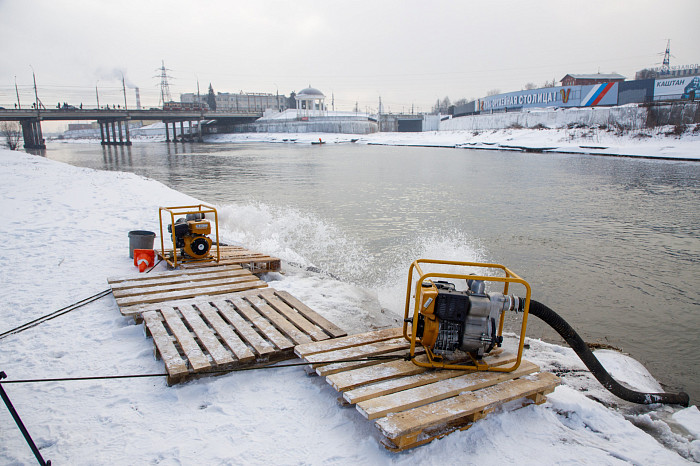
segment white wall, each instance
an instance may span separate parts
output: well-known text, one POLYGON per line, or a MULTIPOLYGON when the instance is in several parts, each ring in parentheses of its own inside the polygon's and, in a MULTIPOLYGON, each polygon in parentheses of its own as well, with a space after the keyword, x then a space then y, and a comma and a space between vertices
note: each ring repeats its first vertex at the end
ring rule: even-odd
POLYGON ((551 128, 558 128, 565 127, 571 124, 596 125, 620 125, 628 129, 639 129, 645 127, 648 109, 632 105, 617 107, 565 108, 545 110, 534 110, 519 112, 485 114, 464 116, 441 121, 439 127, 440 131, 461 130, 476 130, 499 129, 517 126, 528 128, 541 125, 551 128))

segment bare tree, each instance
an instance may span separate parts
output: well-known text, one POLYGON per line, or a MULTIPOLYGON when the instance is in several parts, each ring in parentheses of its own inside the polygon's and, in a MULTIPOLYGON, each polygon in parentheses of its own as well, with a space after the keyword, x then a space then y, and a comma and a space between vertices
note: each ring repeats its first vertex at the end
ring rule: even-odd
POLYGON ((499 89, 492 89, 487 92, 487 96, 492 96, 497 95, 501 93, 501 90, 499 89))
POLYGON ((550 81, 545 81, 544 85, 542 86, 545 88, 556 87, 557 85, 555 78, 554 78, 550 81))
POLYGON ((535 83, 531 82, 529 82, 525 84, 524 89, 526 90, 530 90, 537 89, 538 87, 535 83))
POLYGON ((432 113, 436 114, 438 113, 447 114, 448 110, 451 105, 449 97, 445 96, 442 100, 438 99, 437 100, 435 105, 432 110, 432 113))
POLYGON ((10 150, 15 150, 18 148, 22 133, 18 122, 4 121, 0 126, 0 138, 4 139, 6 144, 10 150))

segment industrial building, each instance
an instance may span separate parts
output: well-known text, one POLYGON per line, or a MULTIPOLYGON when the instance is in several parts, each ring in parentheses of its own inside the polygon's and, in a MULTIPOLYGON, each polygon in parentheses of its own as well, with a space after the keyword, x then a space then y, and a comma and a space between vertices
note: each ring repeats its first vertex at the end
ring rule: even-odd
POLYGON ((625 80, 624 76, 615 73, 607 74, 595 73, 597 74, 568 74, 560 80, 563 86, 592 85, 610 82, 621 82, 625 80))
MULTIPOLYGON (((215 97, 216 110, 220 111, 263 112, 267 109, 272 109, 278 111, 284 111, 287 107, 287 98, 283 95, 278 95, 267 93, 245 93, 242 91, 238 93, 217 93, 215 97)), ((180 101, 184 104, 189 104, 197 102, 204 105, 208 104, 208 94, 185 93, 180 95, 180 101)))

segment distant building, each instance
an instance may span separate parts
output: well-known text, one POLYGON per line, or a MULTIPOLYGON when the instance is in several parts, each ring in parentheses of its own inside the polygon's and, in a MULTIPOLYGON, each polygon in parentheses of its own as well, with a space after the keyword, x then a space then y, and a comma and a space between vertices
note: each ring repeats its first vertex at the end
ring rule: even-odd
POLYGON ((320 90, 310 87, 301 90, 298 94, 295 95, 296 103, 297 115, 302 118, 314 117, 319 116, 323 116, 326 114, 326 110, 324 102, 325 100, 325 95, 320 90))
POLYGON ((87 130, 94 129, 99 127, 96 121, 92 123, 69 123, 68 126, 68 131, 83 130, 87 130))
POLYGON ((615 73, 611 74, 602 74, 599 73, 595 74, 568 74, 560 80, 563 86, 592 85, 610 82, 621 82, 625 80, 624 76, 615 73))
POLYGON ((700 64, 693 64, 689 65, 682 65, 670 67, 669 69, 664 69, 663 67, 649 68, 641 70, 636 72, 635 77, 636 80, 648 79, 667 78, 695 76, 700 75, 700 64))
MULTIPOLYGON (((277 95, 266 93, 241 93, 217 93, 215 98, 217 111, 263 112, 267 109, 272 109, 278 111, 284 111, 287 107, 287 98, 283 95, 277 95)), ((205 104, 207 103, 207 94, 198 95, 193 93, 180 94, 181 103, 193 103, 198 101, 205 104)))

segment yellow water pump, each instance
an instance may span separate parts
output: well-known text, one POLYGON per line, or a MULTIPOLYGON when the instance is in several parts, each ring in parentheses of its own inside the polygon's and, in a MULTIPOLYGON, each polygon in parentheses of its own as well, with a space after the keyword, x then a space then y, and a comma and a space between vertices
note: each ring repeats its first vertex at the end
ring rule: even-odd
POLYGON ((409 271, 403 329, 404 337, 411 342, 410 357, 418 366, 460 369, 501 371, 514 371, 519 365, 521 360, 527 322, 530 294, 530 288, 527 282, 502 265, 466 262, 419 259, 413 262, 409 271), (516 362, 508 366, 492 366, 483 361, 483 357, 496 347, 501 347, 505 310, 523 314, 516 362), (509 294, 509 287, 515 284, 521 285, 525 293, 525 299, 509 294), (455 269, 460 272, 474 269, 494 274, 493 276, 448 272, 455 269), (486 282, 494 282, 504 291, 486 291, 486 282), (422 266, 439 267, 444 271, 423 273, 422 266), (424 350, 426 357, 418 357, 421 346, 424 350), (413 315, 409 314, 413 298, 413 315), (458 282, 463 289, 457 289, 458 282))
POLYGON ((627 401, 643 404, 659 403, 689 406, 689 396, 686 392, 672 393, 646 393, 633 390, 617 382, 606 370, 577 332, 559 315, 547 306, 531 298, 531 290, 528 283, 506 267, 498 264, 419 259, 412 263, 408 275, 403 331, 403 335, 410 343, 410 358, 417 366, 445 369, 510 372, 518 368, 522 359, 528 316, 533 315, 552 327, 567 342, 598 381, 613 394, 627 401), (521 315, 520 336, 516 359, 511 365, 499 364, 496 357, 490 364, 483 357, 501 344, 506 311, 512 311, 509 315, 521 315), (524 291, 524 298, 509 293, 511 286, 524 291), (436 268, 440 270, 424 273, 423 267, 436 268), (481 274, 465 273, 477 269, 481 274), (487 290, 487 283, 491 284, 492 290, 487 290))
POLYGON ((219 261, 218 216, 216 208, 201 204, 194 206, 164 207, 159 208, 159 220, 161 228, 161 255, 173 267, 177 267, 178 261, 183 262, 194 260, 208 260, 219 261), (166 251, 163 232, 164 220, 167 225, 167 231, 172 243, 171 251, 166 251), (214 241, 210 236, 214 233, 214 241), (211 254, 213 249, 216 254, 211 254))

